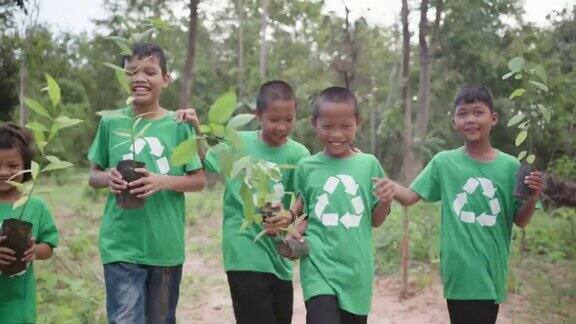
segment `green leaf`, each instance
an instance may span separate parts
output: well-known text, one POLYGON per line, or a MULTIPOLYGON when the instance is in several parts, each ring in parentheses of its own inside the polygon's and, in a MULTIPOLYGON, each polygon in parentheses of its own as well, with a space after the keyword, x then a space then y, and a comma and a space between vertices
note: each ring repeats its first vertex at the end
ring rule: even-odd
POLYGON ((255 242, 259 239, 263 237, 266 233, 266 230, 263 230, 257 234, 253 240, 253 242, 255 242))
POLYGON ((43 147, 41 147, 41 144, 45 142, 45 132, 48 131, 45 126, 41 124, 36 121, 34 121, 27 124, 26 127, 27 128, 31 130, 36 144, 38 147, 41 153, 43 153, 43 147))
POLYGON ((105 38, 111 40, 119 47, 121 51, 121 55, 132 55, 132 51, 129 45, 128 44, 128 40, 122 37, 116 36, 110 36, 105 38))
POLYGON ((526 159, 526 160, 528 164, 532 164, 534 163, 536 158, 534 154, 530 154, 526 159))
POLYGON ((154 27, 161 30, 172 30, 173 28, 168 22, 163 20, 159 18, 150 18, 152 19, 148 19, 148 22, 154 27))
POLYGON ((66 128, 71 127, 83 122, 82 120, 78 119, 72 119, 66 116, 62 115, 55 119, 50 131, 49 140, 50 140, 56 135, 59 130, 66 128))
POLYGON ((7 181, 10 181, 14 179, 20 175, 27 173, 29 173, 32 171, 29 169, 25 170, 22 170, 16 173, 9 177, 7 181))
POLYGON ((528 135, 528 132, 525 130, 521 130, 523 131, 519 132, 515 140, 515 146, 517 147, 523 143, 526 139, 528 135))
POLYGON ((522 73, 518 73, 515 75, 515 79, 518 80, 522 79, 523 76, 522 73))
POLYGON ((184 165, 190 161, 196 156, 197 152, 197 143, 195 138, 189 138, 181 143, 173 149, 171 159, 171 166, 179 166, 184 165))
POLYGON ((507 127, 510 127, 518 124, 519 123, 524 119, 524 115, 519 113, 519 114, 516 115, 512 117, 509 121, 507 125, 507 127))
POLYGON ((38 163, 34 161, 31 161, 31 168, 30 170, 33 180, 37 180, 36 179, 39 173, 40 169, 40 167, 38 163))
POLYGON ((217 99, 211 107, 209 111, 208 118, 210 124, 224 124, 229 119, 236 108, 236 95, 234 91, 230 91, 217 99))
POLYGON ((25 189, 26 185, 22 183, 15 181, 11 181, 9 180, 5 182, 16 188, 21 192, 25 189))
POLYGON ((522 160, 527 154, 527 151, 521 151, 518 156, 518 158, 517 156, 518 160, 522 160))
POLYGON ((58 157, 54 156, 46 156, 46 159, 51 162, 47 165, 47 166, 43 168, 41 172, 63 169, 73 166, 73 164, 69 162, 60 160, 58 157))
POLYGON ((507 73, 501 77, 503 78, 501 79, 505 80, 509 78, 514 75, 514 72, 509 72, 507 73))
POLYGON ((55 79, 49 74, 45 74, 46 80, 47 80, 48 90, 49 97, 54 107, 58 105, 60 103, 61 99, 61 91, 59 86, 55 79))
POLYGON ((221 138, 225 137, 226 131, 224 126, 219 124, 210 124, 210 128, 212 129, 212 134, 218 137, 222 137, 221 138))
POLYGON ((542 81, 546 82, 547 80, 547 75, 546 71, 542 65, 537 65, 535 66, 534 67, 534 72, 542 81))
POLYGON ((154 28, 143 31, 144 32, 139 33, 134 33, 130 38, 129 42, 132 43, 140 43, 145 41, 149 41, 151 37, 153 32, 154 32, 154 28))
POLYGON ((253 223, 255 214, 255 207, 253 197, 250 189, 246 183, 242 182, 240 193, 241 199, 242 199, 244 216, 244 221, 246 221, 246 224, 243 223, 244 228, 249 225, 253 223))
POLYGON ((52 119, 52 118, 47 110, 39 103, 33 99, 29 98, 24 98, 24 102, 29 109, 37 113, 50 119, 52 119))
POLYGON ((539 104, 538 103, 537 107, 540 112, 541 112, 545 119, 547 123, 550 123, 551 119, 551 115, 549 109, 544 106, 545 105, 539 104))
POLYGON ((549 90, 549 88, 543 83, 535 81, 530 80, 529 82, 533 85, 540 89, 541 90, 545 92, 548 92, 549 90))
POLYGON ((126 100, 125 103, 127 106, 132 104, 133 100, 134 102, 134 98, 133 96, 129 96, 126 100))
POLYGON ((510 71, 515 73, 520 72, 523 68, 525 64, 525 59, 524 61, 523 57, 513 57, 508 63, 508 67, 510 70, 510 71))
POLYGON ((229 127, 235 129, 241 128, 251 122, 256 116, 253 114, 238 114, 230 119, 228 122, 227 127, 229 127))
POLYGON ((522 96, 526 91, 526 90, 522 88, 519 88, 512 92, 512 93, 509 98, 511 100, 515 99, 514 98, 522 96))
POLYGON ((23 205, 28 201, 29 197, 29 195, 22 195, 17 201, 13 203, 12 207, 13 209, 17 209, 19 207, 23 205))
POLYGON ((121 72, 117 70, 115 70, 115 74, 118 81, 121 87, 125 92, 129 94, 131 93, 130 82, 130 81, 124 71, 121 72))
POLYGON ((135 138, 140 138, 144 136, 146 132, 152 124, 151 123, 144 125, 144 127, 136 134, 135 138))
POLYGON ((208 125, 201 124, 200 126, 199 124, 199 129, 201 133, 206 134, 210 133, 211 131, 211 127, 208 125))
POLYGON ((230 178, 234 178, 243 171, 247 169, 252 163, 250 156, 243 156, 237 160, 232 163, 232 169, 230 173, 230 178))
POLYGON ((118 131, 113 131, 113 133, 121 137, 130 138, 132 138, 132 135, 130 133, 118 131))

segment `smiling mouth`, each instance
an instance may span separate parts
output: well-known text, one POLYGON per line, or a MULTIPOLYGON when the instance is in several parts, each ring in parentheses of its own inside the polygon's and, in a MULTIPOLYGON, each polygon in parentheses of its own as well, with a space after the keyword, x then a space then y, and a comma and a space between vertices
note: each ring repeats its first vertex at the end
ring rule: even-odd
POLYGON ((137 95, 141 95, 146 94, 150 92, 150 88, 145 86, 133 86, 132 89, 131 88, 133 94, 137 95))

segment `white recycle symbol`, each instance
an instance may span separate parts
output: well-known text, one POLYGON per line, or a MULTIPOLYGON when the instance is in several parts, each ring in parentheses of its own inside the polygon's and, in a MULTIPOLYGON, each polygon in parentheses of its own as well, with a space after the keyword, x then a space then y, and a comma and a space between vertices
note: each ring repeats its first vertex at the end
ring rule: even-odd
POLYGON ((130 159, 135 159, 134 155, 138 155, 147 144, 149 145, 150 149, 150 153, 157 158, 156 163, 158 170, 159 174, 167 174, 170 170, 170 165, 168 160, 165 156, 161 157, 164 151, 164 147, 160 141, 155 137, 145 137, 136 139, 133 148, 130 144, 130 153, 123 155, 123 160, 130 159))
POLYGON ((495 196, 496 188, 490 179, 484 178, 469 178, 463 187, 463 192, 457 194, 453 204, 454 211, 461 221, 467 223, 477 223, 482 226, 494 226, 496 222, 496 218, 501 210, 500 200, 495 196), (473 212, 463 210, 468 201, 468 195, 474 193, 479 185, 482 189, 482 193, 487 199, 491 210, 491 214, 482 213, 482 214, 478 216, 473 212))
POLYGON ((337 226, 339 221, 347 229, 357 227, 359 226, 364 208, 365 208, 361 196, 357 196, 359 186, 351 176, 347 175, 337 175, 336 177, 332 176, 327 179, 323 187, 324 193, 318 197, 314 209, 316 215, 325 226, 337 226), (339 183, 344 184, 345 192, 354 197, 349 201, 351 201, 354 211, 353 213, 347 212, 341 217, 338 213, 323 213, 329 204, 329 195, 334 192, 339 183))

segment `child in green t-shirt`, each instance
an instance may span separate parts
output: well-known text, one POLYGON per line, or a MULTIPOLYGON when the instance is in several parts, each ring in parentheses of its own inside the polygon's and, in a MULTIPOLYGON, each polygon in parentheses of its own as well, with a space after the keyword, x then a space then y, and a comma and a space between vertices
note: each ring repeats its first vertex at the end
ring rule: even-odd
MULTIPOLYGON (((292 266, 290 261, 280 256, 276 249, 277 239, 273 236, 265 236, 255 241, 254 239, 263 228, 257 224, 241 230, 244 206, 241 191, 242 178, 238 177, 233 178, 227 177, 225 181, 226 187, 223 200, 222 248, 224 265, 228 280, 236 321, 240 324, 276 323, 286 324, 291 323, 293 304, 292 266)), ((256 106, 256 116, 260 124, 260 130, 238 132, 242 143, 241 147, 232 147, 224 142, 208 151, 204 160, 204 168, 209 172, 222 172, 218 154, 223 150, 233 150, 237 156, 249 156, 257 160, 271 162, 278 165, 295 165, 303 158, 309 155, 309 151, 301 144, 289 138, 295 123, 297 103, 293 89, 285 82, 276 80, 264 83, 259 89, 256 106)), ((276 194, 276 200, 282 203, 285 209, 290 209, 290 196, 284 193, 294 192, 294 169, 282 169, 282 177, 279 183, 270 184, 276 194)), ((271 226, 265 226, 271 235, 276 228, 287 226, 291 220, 280 216, 275 216, 267 219, 271 226)), ((198 121, 193 108, 180 112, 180 118, 197 125, 198 121)))
POLYGON ((465 86, 459 91, 454 103, 453 127, 464 137, 465 143, 463 147, 438 153, 412 183, 411 190, 395 184, 395 199, 405 206, 412 205, 421 199, 431 202, 441 201, 441 274, 450 317, 452 323, 495 323, 498 313, 499 305, 506 297, 509 248, 513 223, 523 228, 530 222, 543 186, 540 172, 532 172, 523 181, 533 190, 531 195, 526 201, 520 201, 513 196, 516 178, 520 163, 517 159, 492 147, 490 140, 490 130, 498 122, 498 115, 494 110, 492 97, 487 87, 465 86))
MULTIPOLYGON (((36 323, 36 294, 34 273, 32 260, 44 260, 52 257, 53 249, 58 244, 58 234, 50 212, 45 203, 39 198, 31 196, 26 204, 21 220, 32 224, 32 237, 29 248, 24 254, 21 262, 30 262, 28 267, 24 272, 11 276, 0 273, 0 322, 8 324, 25 323, 36 323)), ((12 177, 11 181, 22 182, 28 181, 31 177, 30 173, 16 175, 21 171, 30 169, 33 153, 33 141, 31 135, 24 129, 11 123, 7 123, 0 127, 0 228, 3 221, 10 218, 16 218, 22 213, 23 205, 13 210, 12 205, 21 195, 17 188, 5 182, 12 177)), ((6 266, 16 261, 15 251, 6 247, 0 247, 0 265, 6 266)), ((7 236, 0 236, 0 243, 6 240, 7 236)))
POLYGON ((123 64, 130 81, 131 94, 134 99, 131 106, 119 112, 131 118, 108 116, 102 119, 88 156, 92 164, 89 181, 90 185, 96 188, 109 187, 111 192, 107 200, 99 237, 100 254, 104 267, 108 321, 114 323, 175 323, 175 314, 184 259, 185 203, 184 192, 201 191, 206 182, 199 158, 195 155, 187 165, 175 167, 170 165, 172 150, 181 142, 193 136, 192 130, 186 125, 176 121, 174 113, 161 107, 159 101, 161 91, 169 84, 170 79, 166 66, 166 58, 163 51, 158 45, 146 43, 132 46, 132 55, 123 57, 123 64), (145 168, 134 169, 144 177, 129 183, 121 175, 115 168, 118 162, 127 159, 137 160, 145 163, 145 168), (147 199, 143 207, 134 209, 122 209, 116 206, 116 194, 127 188, 138 197, 147 199), (133 144, 117 134, 131 128, 132 117, 142 115, 135 132, 145 131, 144 135, 133 144))
POLYGON ((297 167, 296 176, 297 202, 294 207, 296 214, 306 213, 308 219, 298 226, 310 248, 310 255, 300 259, 301 282, 307 313, 307 324, 332 323, 365 323, 370 310, 374 275, 374 258, 372 236, 372 228, 380 226, 389 213, 393 195, 393 184, 385 178, 385 174, 378 160, 372 155, 359 152, 353 148, 356 131, 360 118, 357 100, 349 90, 341 87, 330 87, 320 93, 314 102, 312 121, 318 137, 324 147, 323 151, 302 160, 297 167))

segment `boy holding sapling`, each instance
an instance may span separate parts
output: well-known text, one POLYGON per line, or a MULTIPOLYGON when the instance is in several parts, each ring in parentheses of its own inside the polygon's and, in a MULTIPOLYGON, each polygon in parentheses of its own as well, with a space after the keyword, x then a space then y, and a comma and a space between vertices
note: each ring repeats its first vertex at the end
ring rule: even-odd
POLYGON ((492 147, 490 139, 491 128, 498 122, 498 115, 494 110, 492 96, 486 87, 464 86, 457 95, 454 104, 453 126, 464 138, 464 147, 438 153, 413 182, 410 189, 395 184, 395 199, 406 207, 422 199, 431 202, 441 201, 441 274, 451 323, 495 323, 500 305, 506 298, 509 250, 513 223, 522 228, 530 222, 543 186, 540 172, 532 172, 522 180, 531 190, 531 195, 524 201, 517 200, 513 195, 520 163, 518 159, 492 147))
POLYGON ((95 188, 109 187, 111 192, 107 200, 100 232, 99 242, 101 258, 104 265, 108 321, 112 323, 175 323, 175 315, 184 258, 185 201, 184 192, 203 190, 206 181, 199 158, 195 155, 187 165, 176 167, 170 165, 172 149, 194 135, 189 127, 176 121, 173 113, 161 107, 159 101, 161 91, 169 84, 170 79, 167 71, 165 54, 158 45, 146 43, 132 46, 132 55, 123 57, 123 64, 130 83, 131 94, 134 99, 130 107, 120 110, 119 116, 110 115, 102 118, 95 139, 87 156, 92 163, 89 182, 95 188), (123 191, 129 191, 130 195, 146 199, 141 208, 125 209, 117 206, 117 196, 123 191), (123 176, 116 168, 118 163, 129 159, 127 171, 123 176), (141 136, 123 136, 127 128, 141 136))
MULTIPOLYGON (((294 168, 282 168, 281 180, 273 185, 277 203, 265 205, 272 216, 264 219, 266 230, 270 236, 258 238, 263 229, 260 225, 252 224, 241 230, 245 215, 245 194, 242 189, 243 181, 242 177, 226 177, 226 188, 223 199, 224 211, 222 242, 223 257, 232 299, 235 317, 238 324, 286 324, 291 323, 293 304, 292 267, 290 260, 281 256, 275 247, 283 241, 274 236, 280 228, 284 228, 294 221, 289 212, 286 217, 280 215, 281 205, 286 209, 290 208, 291 197, 286 193, 293 192, 294 168)), ((268 81, 261 86, 257 98, 256 116, 260 124, 260 130, 239 132, 239 144, 222 143, 208 150, 204 162, 205 169, 209 172, 224 172, 226 162, 223 156, 245 157, 268 162, 278 166, 285 165, 295 166, 301 159, 309 155, 309 150, 289 137, 295 123, 297 103, 294 92, 288 84, 282 81, 268 81)), ((197 124, 196 114, 192 108, 178 113, 183 120, 197 124)), ((257 194, 251 191, 248 197, 252 198, 257 194)))

